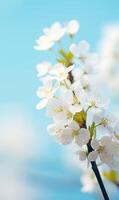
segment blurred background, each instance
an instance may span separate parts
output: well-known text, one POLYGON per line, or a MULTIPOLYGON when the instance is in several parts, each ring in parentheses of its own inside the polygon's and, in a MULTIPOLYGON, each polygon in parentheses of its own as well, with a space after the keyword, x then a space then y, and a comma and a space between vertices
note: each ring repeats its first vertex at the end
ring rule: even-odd
MULTIPOLYGON (((80 21, 81 28, 76 39, 85 39, 89 41, 93 50, 98 51, 101 57, 100 70, 100 79, 103 85, 103 89, 111 99, 111 111, 118 116, 119 106, 119 18, 119 2, 115 0, 89 0, 62 0, 58 1, 52 0, 0 0, 0 200, 57 200, 61 199, 66 200, 76 200, 81 199, 90 200, 98 200, 97 195, 98 191, 91 193, 84 193, 82 190, 82 183, 85 182, 85 176, 80 183, 81 174, 80 165, 73 154, 72 147, 65 147, 56 144, 54 138, 48 136, 46 129, 47 125, 50 121, 46 116, 44 110, 39 112, 35 109, 38 99, 36 96, 36 91, 39 85, 36 75, 36 64, 46 59, 47 54, 34 51, 33 47, 37 38, 41 34, 44 27, 50 26, 53 22, 58 21, 62 23, 72 19, 76 19, 80 21)), ((115 186, 107 183, 110 195, 116 200, 118 197, 119 189, 115 186)), ((89 182, 86 176, 86 182, 89 182)))

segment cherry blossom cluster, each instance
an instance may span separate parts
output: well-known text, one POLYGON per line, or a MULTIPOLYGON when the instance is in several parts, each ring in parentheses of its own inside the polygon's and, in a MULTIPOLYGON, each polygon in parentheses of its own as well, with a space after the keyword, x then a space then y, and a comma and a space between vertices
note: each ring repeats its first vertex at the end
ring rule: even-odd
POLYGON ((51 27, 45 28, 43 31, 43 35, 39 37, 34 48, 40 51, 52 51, 55 45, 59 45, 60 46, 56 53, 56 57, 53 64, 49 61, 44 61, 37 65, 38 77, 41 83, 37 91, 37 96, 41 99, 37 105, 37 109, 42 109, 46 107, 47 115, 53 119, 53 123, 47 126, 49 134, 55 137, 57 142, 64 145, 74 143, 77 145, 78 149, 77 153, 81 161, 87 160, 89 162, 96 161, 100 165, 105 164, 112 168, 116 167, 118 166, 119 146, 119 142, 118 138, 119 134, 119 128, 118 121, 113 118, 108 112, 109 100, 106 98, 101 96, 96 80, 97 76, 98 55, 90 50, 90 44, 85 40, 80 40, 77 45, 74 41, 74 37, 80 27, 79 21, 72 20, 62 26, 59 22, 54 23, 51 27), (66 49, 61 46, 61 40, 66 37, 68 37, 69 41, 69 47, 66 49), (92 147, 90 152, 88 146, 92 147))

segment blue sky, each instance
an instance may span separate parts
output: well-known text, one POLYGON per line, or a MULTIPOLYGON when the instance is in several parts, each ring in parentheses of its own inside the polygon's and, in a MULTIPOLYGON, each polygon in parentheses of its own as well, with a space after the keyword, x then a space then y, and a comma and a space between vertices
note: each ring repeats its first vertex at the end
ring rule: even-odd
MULTIPOLYGON (((0 0, 0 36, 1 40, 0 45, 0 107, 6 104, 17 104, 27 110, 31 117, 37 133, 41 132, 46 136, 42 136, 44 141, 50 150, 56 148, 56 151, 59 152, 61 147, 55 147, 57 146, 54 141, 44 134, 48 121, 43 111, 39 112, 35 110, 35 106, 38 101, 36 94, 36 90, 39 84, 36 75, 36 64, 46 58, 46 54, 37 52, 32 49, 38 36, 41 34, 43 27, 51 25, 55 21, 65 22, 71 19, 76 19, 80 21, 81 26, 80 31, 78 35, 79 39, 87 39, 91 44, 93 49, 96 49, 97 42, 100 40, 102 30, 105 25, 111 22, 119 22, 119 2, 116 0, 89 0, 62 0, 58 1, 54 0, 3 0, 5 1, 0 0)), ((88 196, 85 195, 85 198, 88 199, 88 196)))

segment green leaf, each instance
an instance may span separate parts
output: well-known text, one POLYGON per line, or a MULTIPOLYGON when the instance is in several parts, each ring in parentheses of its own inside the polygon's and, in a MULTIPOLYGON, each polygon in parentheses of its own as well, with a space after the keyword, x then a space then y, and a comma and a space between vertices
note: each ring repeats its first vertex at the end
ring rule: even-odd
POLYGON ((57 58, 57 62, 61 63, 66 66, 67 66, 67 61, 63 59, 59 58, 57 58))
POLYGON ((62 56, 63 57, 67 60, 67 53, 63 50, 65 49, 62 49, 61 48, 60 53, 62 56))
POLYGON ((59 52, 63 58, 63 60, 67 61, 68 65, 70 63, 72 63, 73 54, 69 51, 70 52, 65 52, 64 48, 63 50, 62 48, 59 52))
POLYGON ((73 54, 69 51, 67 54, 67 59, 72 60, 73 56, 73 54))
POLYGON ((90 137, 92 138, 96 133, 96 126, 94 121, 91 126, 89 126, 90 137))
POLYGON ((75 113, 74 117, 73 118, 79 125, 80 127, 84 127, 84 126, 86 122, 86 112, 83 110, 80 112, 75 113))

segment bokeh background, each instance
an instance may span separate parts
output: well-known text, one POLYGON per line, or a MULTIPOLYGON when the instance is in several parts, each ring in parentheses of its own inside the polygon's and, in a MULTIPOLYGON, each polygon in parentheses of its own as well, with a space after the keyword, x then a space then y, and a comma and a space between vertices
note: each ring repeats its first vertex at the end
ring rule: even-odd
MULTIPOLYGON (((3 200, 57 200, 61 199, 66 200, 77 200, 81 199, 90 200, 88 199, 95 200, 99 198, 94 194, 82 193, 81 188, 80 177, 81 173, 78 164, 73 157, 73 153, 70 147, 63 147, 55 143, 55 140, 47 134, 46 129, 47 125, 50 121, 46 116, 44 111, 37 111, 35 107, 38 101, 36 95, 36 91, 39 84, 36 75, 36 64, 47 58, 47 54, 34 51, 33 47, 37 38, 41 34, 42 30, 45 26, 50 26, 54 21, 66 22, 72 19, 76 19, 80 21, 81 27, 77 38, 88 40, 91 44, 93 50, 98 50, 98 44, 102 37, 102 31, 107 24, 119 22, 119 4, 118 0, 62 0, 58 1, 52 0, 0 0, 0 199, 3 200)), ((115 200, 118 199, 118 190, 114 187, 111 193, 112 197, 114 195, 115 200)), ((113 96, 113 105, 118 111, 118 99, 113 96)))

